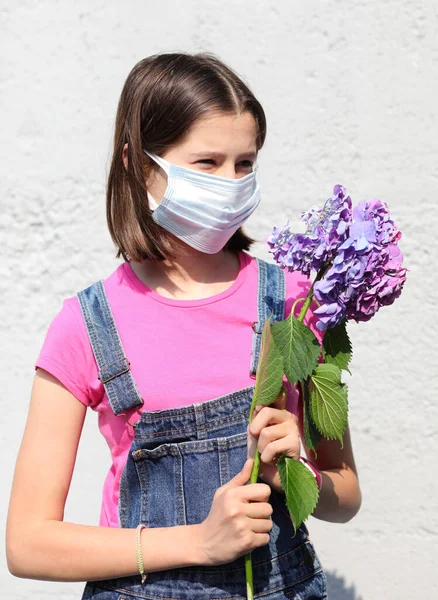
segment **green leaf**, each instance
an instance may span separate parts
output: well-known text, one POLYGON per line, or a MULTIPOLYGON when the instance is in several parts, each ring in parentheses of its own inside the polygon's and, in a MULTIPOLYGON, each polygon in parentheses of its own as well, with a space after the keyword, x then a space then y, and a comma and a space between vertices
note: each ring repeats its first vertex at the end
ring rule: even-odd
POLYGON ((324 362, 336 365, 341 369, 348 371, 350 373, 348 366, 351 360, 352 354, 352 348, 346 327, 346 318, 340 324, 326 330, 323 339, 324 362))
POLYGON ((280 479, 285 495, 286 503, 295 531, 295 535, 297 530, 305 519, 313 512, 317 504, 319 496, 319 490, 315 478, 305 465, 299 461, 283 455, 281 455, 277 463, 277 467, 279 471, 280 479))
POLYGON ((259 362, 257 368, 256 381, 253 400, 253 406, 262 405, 269 405, 274 402, 281 390, 283 379, 283 356, 271 333, 271 316, 265 322, 262 334, 259 362))
POLYGON ((303 400, 304 432, 305 442, 306 446, 314 452, 316 459, 317 455, 316 449, 322 435, 318 430, 312 420, 310 413, 309 386, 307 379, 306 381, 300 383, 301 387, 303 400))
POLYGON ((287 378, 292 385, 301 380, 305 380, 313 370, 318 360, 321 350, 317 339, 311 330, 291 314, 287 319, 272 324, 271 329, 273 337, 283 354, 284 370, 287 378))
POLYGON ((347 386, 341 382, 341 370, 335 364, 318 364, 310 378, 309 392, 310 406, 310 415, 318 430, 328 439, 339 439, 343 449, 343 434, 348 424, 348 415, 347 386))

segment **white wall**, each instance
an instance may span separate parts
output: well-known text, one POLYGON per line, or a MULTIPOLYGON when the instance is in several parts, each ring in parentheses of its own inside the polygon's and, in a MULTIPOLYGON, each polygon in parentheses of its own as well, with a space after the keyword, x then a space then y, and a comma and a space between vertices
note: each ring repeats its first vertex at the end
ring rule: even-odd
MULTIPOLYGON (((269 133, 260 158, 263 203, 248 225, 249 232, 262 240, 274 224, 279 225, 314 203, 324 202, 337 182, 345 185, 354 202, 376 196, 387 202, 404 235, 400 244, 410 270, 403 295, 391 309, 383 309, 370 323, 350 326, 355 351, 350 389, 350 425, 364 501, 359 514, 348 525, 332 524, 309 518, 308 525, 329 579, 330 598, 342 600, 394 600, 436 597, 437 495, 435 455, 437 447, 437 330, 434 309, 437 301, 436 254, 438 179, 437 80, 438 72, 437 10, 435 0, 406 0, 382 2, 213 1, 207 2, 161 0, 157 2, 19 0, 15 3, 0 1, 0 108, 1 220, 0 309, 2 317, 1 370, 1 513, 5 518, 15 460, 25 422, 35 362, 48 325, 66 297, 109 273, 118 265, 105 223, 104 189, 117 101, 127 73, 138 60, 157 51, 212 50, 237 70, 249 83, 267 110, 269 133)), ((99 437, 94 413, 88 414, 65 518, 78 523, 97 524, 103 478, 110 463, 105 441, 99 437)), ((37 582, 17 579, 8 573, 3 550, 0 588, 7 599, 79 598, 84 584, 37 582)), ((269 258, 264 244, 259 243, 254 253, 269 258)))

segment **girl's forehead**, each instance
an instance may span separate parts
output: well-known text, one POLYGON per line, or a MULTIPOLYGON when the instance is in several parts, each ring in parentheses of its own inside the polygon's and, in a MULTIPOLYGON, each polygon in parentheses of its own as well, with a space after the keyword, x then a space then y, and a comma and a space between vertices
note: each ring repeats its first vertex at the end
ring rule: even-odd
POLYGON ((211 113, 199 118, 190 128, 181 145, 185 146, 189 150, 193 149, 198 150, 200 145, 210 149, 212 144, 221 146, 238 145, 243 147, 246 152, 256 151, 257 126, 253 115, 249 111, 237 114, 233 113, 211 113))

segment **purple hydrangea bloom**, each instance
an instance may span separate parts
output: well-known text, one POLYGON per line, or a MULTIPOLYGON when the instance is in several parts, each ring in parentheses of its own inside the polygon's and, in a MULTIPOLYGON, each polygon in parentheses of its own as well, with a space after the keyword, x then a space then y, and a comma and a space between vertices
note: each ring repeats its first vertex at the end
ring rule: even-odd
POLYGON ((308 212, 302 213, 301 219, 307 226, 304 234, 291 234, 288 222, 282 229, 274 227, 272 234, 266 240, 277 263, 291 271, 298 270, 308 275, 313 270, 317 271, 334 257, 338 248, 348 238, 348 229, 352 219, 351 200, 343 186, 337 184, 333 189, 333 194, 325 203, 322 209, 313 206, 308 212))
POLYGON ((378 199, 361 202, 351 211, 351 199, 347 196, 343 187, 339 185, 334 188, 332 197, 328 199, 323 208, 313 207, 301 217, 307 224, 306 234, 291 234, 288 227, 273 232, 268 241, 276 262, 290 270, 299 270, 307 275, 313 270, 327 269, 323 278, 314 283, 314 296, 320 305, 313 313, 318 316, 317 328, 323 330, 335 326, 344 318, 367 322, 382 306, 390 305, 401 293, 406 277, 406 269, 402 267, 403 256, 397 244, 402 235, 390 217, 387 205, 378 199))

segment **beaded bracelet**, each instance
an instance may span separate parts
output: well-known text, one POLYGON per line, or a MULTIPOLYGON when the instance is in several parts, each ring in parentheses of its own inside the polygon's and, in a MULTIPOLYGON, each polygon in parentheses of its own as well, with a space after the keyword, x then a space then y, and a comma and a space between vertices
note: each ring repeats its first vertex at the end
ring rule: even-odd
POLYGON ((305 458, 305 457, 301 456, 299 458, 300 462, 301 462, 311 471, 315 478, 318 486, 318 489, 321 490, 322 486, 322 475, 320 471, 309 461, 305 458))
POLYGON ((137 554, 137 560, 139 572, 141 576, 141 582, 143 585, 146 579, 148 575, 144 571, 144 566, 141 545, 141 532, 143 528, 146 528, 146 525, 142 524, 139 524, 136 529, 137 535, 137 548, 136 546, 137 554))

